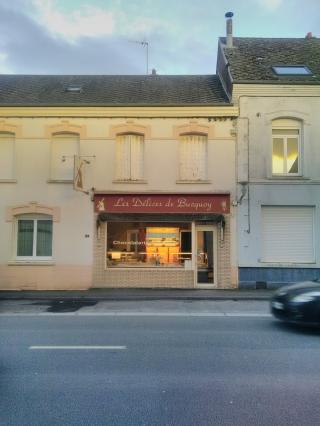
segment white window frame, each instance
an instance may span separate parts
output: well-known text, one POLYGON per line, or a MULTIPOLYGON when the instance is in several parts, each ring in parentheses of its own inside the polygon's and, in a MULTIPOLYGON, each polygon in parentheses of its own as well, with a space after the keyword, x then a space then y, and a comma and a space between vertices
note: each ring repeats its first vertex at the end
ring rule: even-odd
POLYGON ((144 171, 145 143, 145 139, 143 134, 135 133, 125 133, 116 135, 115 164, 116 169, 115 176, 115 181, 120 182, 124 181, 125 182, 131 181, 135 182, 144 181, 144 171), (134 155, 132 146, 135 141, 131 139, 132 137, 139 138, 140 140, 138 152, 134 155), (121 143, 127 143, 129 147, 128 152, 124 153, 120 146, 121 143), (127 163, 127 170, 118 163, 127 163))
MULTIPOLYGON (((204 134, 194 133, 188 133, 180 135, 179 146, 179 182, 207 182, 208 164, 207 165, 208 151, 208 135, 204 134), (189 166, 184 163, 185 160, 190 161, 190 159, 183 158, 184 155, 183 152, 184 147, 193 141, 187 141, 186 138, 190 138, 194 137, 199 137, 203 138, 202 142, 204 146, 201 155, 203 158, 198 160, 203 162, 202 164, 198 163, 198 174, 193 176, 194 170, 192 167, 192 175, 186 171, 189 166)), ((187 155, 191 156, 193 154, 189 152, 187 155)))
MULTIPOLYGON (((49 261, 53 259, 53 255, 49 256, 36 256, 37 244, 37 231, 38 221, 45 220, 51 220, 52 224, 52 231, 53 229, 53 220, 52 216, 48 215, 37 215, 26 214, 20 215, 15 217, 15 229, 14 236, 15 240, 14 249, 14 259, 17 261, 49 261), (31 220, 34 222, 33 233, 33 252, 32 256, 18 256, 17 249, 18 251, 18 222, 21 220, 31 220)), ((51 249, 52 254, 53 252, 53 234, 52 232, 51 249)))
POLYGON ((275 124, 279 119, 275 119, 272 123, 272 130, 283 130, 281 131, 290 130, 298 130, 297 140, 298 139, 298 173, 289 173, 287 163, 287 149, 288 141, 287 143, 288 138, 292 138, 293 134, 283 134, 278 136, 271 133, 271 173, 273 177, 293 177, 302 176, 302 125, 300 120, 296 119, 290 119, 293 125, 287 125, 275 124), (276 138, 282 138, 284 143, 284 154, 285 172, 281 173, 275 173, 273 170, 273 140, 276 138), (293 124, 296 123, 296 125, 293 124))

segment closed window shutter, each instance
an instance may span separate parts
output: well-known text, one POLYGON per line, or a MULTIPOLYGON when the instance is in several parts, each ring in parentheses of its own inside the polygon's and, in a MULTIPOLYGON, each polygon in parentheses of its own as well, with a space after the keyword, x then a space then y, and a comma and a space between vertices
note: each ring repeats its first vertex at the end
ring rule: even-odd
POLYGON ((198 135, 187 135, 183 136, 180 142, 180 180, 205 180, 207 175, 206 167, 207 157, 207 140, 206 136, 198 135))
POLYGON ((60 134, 62 135, 55 135, 52 140, 51 153, 51 178, 58 180, 73 180, 74 162, 74 156, 79 154, 79 137, 76 135, 60 134))
POLYGON ((121 135, 117 137, 116 150, 116 179, 121 180, 138 180, 143 179, 144 146, 144 141, 143 136, 131 134, 121 135))
POLYGON ((143 137, 140 135, 130 135, 131 145, 131 179, 134 180, 139 180, 143 179, 143 159, 144 155, 143 142, 143 137))
POLYGON ((299 207, 295 206, 275 207, 264 206, 262 209, 262 260, 266 262, 286 262, 301 263, 314 261, 314 232, 313 227, 314 207, 299 207))
POLYGON ((183 137, 180 142, 180 157, 179 155, 180 162, 179 166, 180 170, 180 179, 183 180, 187 180, 188 178, 188 142, 187 137, 183 137))
POLYGON ((13 179, 14 156, 14 141, 15 139, 13 134, 7 133, 0 133, 0 179, 13 179))

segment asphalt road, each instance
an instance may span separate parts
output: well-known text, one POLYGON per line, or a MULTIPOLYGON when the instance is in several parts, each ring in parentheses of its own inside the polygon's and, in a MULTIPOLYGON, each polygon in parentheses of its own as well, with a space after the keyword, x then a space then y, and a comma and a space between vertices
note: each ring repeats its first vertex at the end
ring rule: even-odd
POLYGON ((266 315, 266 305, 256 305, 252 312, 238 304, 236 310, 224 307, 218 316, 200 316, 205 311, 197 305, 193 311, 190 306, 182 317, 171 315, 169 309, 144 308, 131 305, 131 312, 118 310, 116 314, 103 315, 96 311, 88 315, 22 314, 10 314, 8 310, 0 318, 0 424, 5 426, 68 425, 233 425, 237 426, 264 425, 316 425, 320 423, 320 332, 284 326, 266 315))

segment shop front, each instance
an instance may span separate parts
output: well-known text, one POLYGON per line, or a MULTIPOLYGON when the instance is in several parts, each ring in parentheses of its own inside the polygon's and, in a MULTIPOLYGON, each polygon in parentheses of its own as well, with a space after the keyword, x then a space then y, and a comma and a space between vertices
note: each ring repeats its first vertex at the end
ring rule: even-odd
POLYGON ((135 194, 95 193, 94 202, 97 225, 94 266, 94 286, 99 287, 141 287, 202 288, 223 288, 228 287, 230 271, 230 234, 229 230, 230 194, 135 194))

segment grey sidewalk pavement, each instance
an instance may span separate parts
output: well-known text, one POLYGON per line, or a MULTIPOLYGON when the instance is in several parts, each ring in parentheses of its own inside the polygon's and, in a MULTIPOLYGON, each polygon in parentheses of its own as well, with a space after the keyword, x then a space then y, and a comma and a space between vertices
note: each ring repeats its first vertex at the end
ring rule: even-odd
POLYGON ((0 291, 0 300, 87 300, 94 301, 105 300, 118 301, 171 300, 268 300, 274 291, 270 290, 241 290, 237 289, 231 290, 180 289, 130 289, 124 288, 122 289, 98 289, 63 291, 4 291, 0 291))

